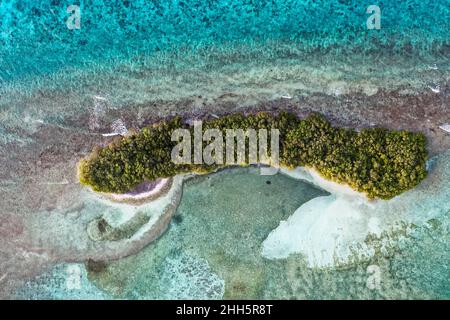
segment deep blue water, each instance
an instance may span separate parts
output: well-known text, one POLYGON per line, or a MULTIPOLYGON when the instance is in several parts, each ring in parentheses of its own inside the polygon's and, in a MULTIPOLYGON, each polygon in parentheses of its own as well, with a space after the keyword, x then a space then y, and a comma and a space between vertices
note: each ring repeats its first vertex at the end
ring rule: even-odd
POLYGON ((380 50, 405 54, 448 54, 450 39, 450 0, 425 1, 421 0, 394 1, 354 0, 273 0, 269 1, 243 0, 89 0, 82 1, 68 0, 0 0, 0 81, 14 80, 26 76, 41 75, 56 71, 68 66, 81 67, 89 63, 111 63, 116 59, 140 57, 159 51, 193 50, 210 46, 231 48, 240 42, 250 46, 268 41, 280 41, 287 42, 306 51, 320 50, 325 51, 347 52, 380 50), (367 15, 366 10, 369 5, 378 5, 381 10, 381 30, 368 30, 366 26, 367 15), (80 29, 69 29, 65 23, 71 14, 65 11, 70 4, 80 5, 80 29))

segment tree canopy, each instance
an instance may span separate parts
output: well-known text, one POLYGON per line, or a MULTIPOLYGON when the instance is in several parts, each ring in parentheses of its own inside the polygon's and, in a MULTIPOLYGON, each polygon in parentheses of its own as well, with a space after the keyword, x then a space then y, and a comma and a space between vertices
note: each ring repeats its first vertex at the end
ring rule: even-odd
MULTIPOLYGON (((426 177, 426 164, 427 156, 425 135, 418 133, 373 128, 358 130, 334 127, 320 114, 314 113, 302 120, 292 113, 283 112, 278 115, 259 113, 251 115, 233 114, 216 119, 207 119, 203 121, 202 131, 213 128, 221 130, 225 135, 225 129, 278 129, 280 133, 280 166, 291 168, 301 166, 312 167, 327 179, 347 184, 356 190, 364 193, 370 198, 389 199, 414 187, 426 177)), ((193 126, 184 123, 179 116, 170 120, 160 122, 124 137, 120 137, 104 148, 95 148, 92 153, 79 162, 79 177, 82 184, 92 187, 95 191, 111 193, 123 193, 129 191, 144 181, 173 176, 180 173, 195 172, 211 172, 226 165, 186 164, 176 164, 171 159, 171 152, 178 142, 170 140, 174 130, 182 128, 189 130, 193 139, 193 126)))

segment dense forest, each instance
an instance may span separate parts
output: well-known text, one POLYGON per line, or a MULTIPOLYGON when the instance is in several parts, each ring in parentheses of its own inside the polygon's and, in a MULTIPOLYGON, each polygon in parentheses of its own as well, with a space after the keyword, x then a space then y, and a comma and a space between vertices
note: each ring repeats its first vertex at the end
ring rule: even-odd
MULTIPOLYGON (((356 190, 364 193, 370 198, 389 199, 417 185, 426 175, 426 163, 427 157, 426 140, 423 134, 404 131, 397 131, 375 128, 358 130, 334 127, 320 114, 314 113, 304 119, 300 119, 294 114, 284 112, 277 115, 261 113, 251 115, 233 114, 216 119, 204 119, 202 131, 213 128, 218 129, 225 134, 226 129, 268 129, 270 136, 270 129, 279 129, 279 158, 281 166, 290 168, 301 166, 312 167, 327 179, 347 184, 356 190)), ((171 156, 172 150, 181 141, 172 141, 172 132, 181 128, 189 130, 192 142, 194 138, 193 126, 183 122, 181 118, 177 117, 153 125, 123 137, 116 138, 112 143, 103 148, 95 148, 92 153, 79 162, 79 177, 82 184, 92 187, 95 191, 112 193, 123 193, 132 189, 144 181, 173 176, 180 173, 195 172, 211 172, 225 166, 224 164, 200 164, 188 163, 178 164, 173 162, 171 156)), ((248 165, 248 156, 239 165, 248 165)), ((207 146, 209 142, 203 141, 203 145, 207 146)))

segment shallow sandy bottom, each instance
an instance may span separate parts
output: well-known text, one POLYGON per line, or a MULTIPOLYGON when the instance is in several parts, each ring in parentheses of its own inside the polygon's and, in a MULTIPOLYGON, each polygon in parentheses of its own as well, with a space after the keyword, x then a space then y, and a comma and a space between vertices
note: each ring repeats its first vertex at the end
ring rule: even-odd
POLYGON ((134 256, 109 263, 103 271, 87 273, 88 278, 110 295, 117 298, 165 298, 221 298, 222 296, 240 298, 251 297, 259 293, 259 287, 267 279, 264 260, 260 254, 262 241, 278 223, 280 219, 286 218, 302 203, 316 196, 325 194, 307 184, 281 175, 271 176, 261 176, 257 168, 225 170, 211 175, 195 177, 185 183, 182 201, 168 231, 159 239, 134 256))
MULTIPOLYGON (((32 86, 25 82, 1 88, 0 107, 0 151, 3 156, 0 166, 0 209, 0 297, 7 297, 27 279, 50 270, 56 264, 64 262, 83 262, 88 259, 107 260, 122 257, 113 251, 105 251, 105 245, 114 248, 114 244, 105 244, 92 241, 86 233, 87 224, 104 213, 106 206, 92 204, 87 200, 85 190, 78 183, 76 176, 76 163, 97 145, 107 144, 111 140, 101 134, 110 132, 112 123, 121 118, 127 128, 140 127, 168 116, 179 115, 189 119, 233 112, 275 111, 288 110, 303 116, 312 111, 322 112, 336 125, 356 127, 381 126, 394 129, 406 129, 423 132, 428 137, 430 151, 433 155, 442 153, 450 147, 450 135, 438 127, 450 121, 448 110, 450 95, 449 72, 444 60, 378 58, 368 57, 339 62, 333 57, 312 57, 302 60, 297 57, 290 59, 255 58, 227 60, 226 56, 212 55, 213 59, 199 67, 196 57, 187 57, 175 68, 158 68, 150 63, 147 69, 141 70, 131 63, 89 72, 64 72, 64 77, 53 76, 32 86), (435 93, 427 85, 440 85, 440 93, 435 93), (438 70, 428 68, 434 63, 438 64, 438 70)), ((419 199, 427 199, 434 190, 438 193, 440 184, 426 184, 429 191, 419 199)), ((312 284, 317 281, 312 270, 305 280, 312 284)), ((441 179, 438 173, 430 179, 441 179)))
MULTIPOLYGON (((122 299, 243 298, 294 298, 307 299, 322 298, 341 299, 356 298, 360 299, 379 298, 448 298, 449 286, 447 265, 434 262, 444 260, 449 243, 448 222, 450 210, 442 211, 446 204, 442 202, 448 189, 444 190, 435 207, 441 209, 441 214, 419 226, 411 228, 407 233, 402 228, 387 236, 391 239, 396 238, 395 245, 389 246, 375 245, 377 251, 373 256, 339 267, 311 268, 305 256, 292 254, 282 259, 267 259, 262 255, 265 238, 277 227, 280 220, 291 219, 291 213, 305 202, 328 196, 308 184, 280 175, 268 177, 259 175, 257 169, 232 169, 190 180, 185 184, 183 199, 167 233, 135 255, 105 264, 100 268, 88 272, 83 264, 62 264, 29 283, 18 292, 19 297, 32 298, 118 298, 122 299), (73 279, 79 279, 77 287, 67 290, 67 286, 73 286, 73 279)), ((438 165, 441 170, 448 170, 449 160, 448 156, 438 165)), ((415 194, 426 198, 426 186, 415 194)), ((433 208, 431 201, 424 204, 424 211, 433 208)), ((427 181, 431 184, 445 186, 439 181, 427 181)), ((311 245, 320 240, 313 237, 311 245)))

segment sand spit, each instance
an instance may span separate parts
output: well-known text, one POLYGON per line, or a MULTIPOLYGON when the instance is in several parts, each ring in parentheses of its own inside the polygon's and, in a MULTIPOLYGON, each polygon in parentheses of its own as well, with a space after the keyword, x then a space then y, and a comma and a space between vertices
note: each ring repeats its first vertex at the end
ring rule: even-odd
POLYGON ((347 264, 357 260, 370 258, 379 250, 387 249, 390 245, 390 238, 397 232, 405 233, 405 228, 421 225, 432 219, 444 214, 449 210, 448 201, 448 195, 450 191, 450 150, 436 158, 428 177, 416 188, 390 200, 380 200, 370 201, 364 195, 354 191, 347 187, 326 180, 313 170, 300 168, 290 171, 283 169, 283 173, 295 178, 305 180, 331 193, 330 195, 313 199, 304 204, 293 213, 286 221, 282 221, 278 227, 272 231, 263 243, 262 255, 270 259, 283 259, 294 253, 302 254, 310 267, 330 267, 347 264), (368 241, 374 238, 378 241, 368 241))
MULTIPOLYGON (((111 201, 105 198, 103 194, 99 194, 91 192, 85 194, 85 199, 89 206, 100 207, 105 208, 102 215, 93 220, 88 226, 88 231, 95 232, 97 236, 107 230, 99 230, 98 223, 96 230, 92 230, 92 222, 103 221, 107 226, 113 230, 120 230, 118 239, 91 237, 94 241, 109 240, 108 246, 116 246, 118 247, 105 255, 125 256, 138 251, 141 247, 146 245, 161 235, 166 229, 181 199, 184 176, 179 175, 160 183, 157 184, 160 186, 164 183, 167 187, 167 182, 171 181, 170 186, 167 191, 158 198, 147 199, 147 201, 138 205, 125 202, 121 202, 111 201), (134 230, 130 230, 130 225, 136 217, 143 222, 134 227, 134 230), (127 242, 131 245, 128 247, 124 246, 127 242), (120 248, 126 250, 119 253, 120 248)), ((98 257, 91 257, 95 260, 102 260, 103 254, 98 257)), ((158 188, 162 191, 162 187, 158 188)))
POLYGON ((165 194, 169 191, 171 187, 173 182, 173 178, 165 178, 150 182, 145 182, 140 185, 134 189, 127 193, 122 194, 106 193, 101 193, 101 195, 110 200, 115 202, 132 204, 133 205, 139 205, 156 200, 165 194))

